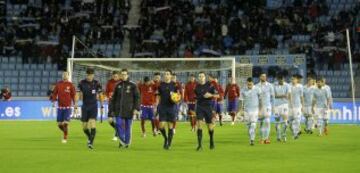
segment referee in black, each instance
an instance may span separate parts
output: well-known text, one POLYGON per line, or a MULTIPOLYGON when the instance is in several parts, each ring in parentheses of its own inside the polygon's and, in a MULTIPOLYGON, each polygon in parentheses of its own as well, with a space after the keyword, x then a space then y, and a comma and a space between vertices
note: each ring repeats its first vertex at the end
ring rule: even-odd
POLYGON ((197 128, 197 134, 198 144, 197 151, 202 150, 202 125, 204 120, 204 118, 207 125, 210 138, 210 148, 211 150, 215 148, 213 136, 214 134, 214 125, 215 127, 214 120, 214 112, 211 101, 214 98, 219 98, 219 94, 215 91, 217 90, 212 86, 210 82, 206 81, 206 75, 203 71, 198 74, 199 82, 195 89, 196 99, 196 106, 197 128))
POLYGON ((176 103, 174 103, 171 99, 171 94, 177 92, 175 93, 180 93, 179 89, 175 82, 171 81, 172 75, 172 71, 170 70, 166 70, 164 74, 164 81, 160 83, 160 84, 157 91, 157 97, 159 105, 158 106, 160 125, 159 129, 164 139, 164 143, 163 148, 167 151, 171 146, 174 133, 174 123, 176 120, 176 103), (165 129, 166 123, 168 126, 168 135, 166 135, 166 131, 165 129))
POLYGON ((103 101, 102 87, 99 81, 95 80, 94 79, 94 73, 95 73, 94 69, 90 68, 86 70, 86 79, 80 81, 78 85, 78 95, 76 98, 76 103, 79 97, 81 99, 83 103, 81 109, 81 119, 83 127, 83 130, 87 137, 88 141, 88 147, 89 149, 93 149, 93 143, 95 138, 96 132, 96 121, 98 114, 98 101, 100 102, 101 114, 105 113, 104 112, 103 101))

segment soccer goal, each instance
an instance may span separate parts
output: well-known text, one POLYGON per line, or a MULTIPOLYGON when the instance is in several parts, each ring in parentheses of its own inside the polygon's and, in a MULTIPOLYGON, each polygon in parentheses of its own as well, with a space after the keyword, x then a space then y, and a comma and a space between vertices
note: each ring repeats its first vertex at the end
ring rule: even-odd
POLYGON ((161 72, 167 69, 171 70, 177 75, 177 79, 183 83, 187 82, 188 78, 191 74, 196 74, 202 71, 208 74, 212 74, 218 77, 219 81, 224 86, 229 80, 228 76, 235 76, 238 83, 241 84, 246 78, 251 76, 252 72, 252 64, 240 64, 235 62, 235 57, 217 57, 215 58, 68 58, 68 70, 71 80, 76 86, 78 82, 86 77, 86 73, 85 72, 87 68, 91 68, 95 69, 95 78, 100 81, 104 85, 111 77, 112 71, 125 68, 129 71, 131 80, 135 82, 141 81, 145 76, 152 77, 155 72, 161 72))

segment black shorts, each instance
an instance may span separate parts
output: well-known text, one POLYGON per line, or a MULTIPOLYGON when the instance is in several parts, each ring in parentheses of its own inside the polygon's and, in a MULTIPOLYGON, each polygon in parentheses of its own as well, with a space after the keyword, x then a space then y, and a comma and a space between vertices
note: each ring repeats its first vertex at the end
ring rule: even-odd
POLYGON ((213 111, 212 107, 206 107, 196 106, 196 116, 197 120, 204 120, 205 118, 205 122, 208 124, 214 123, 213 122, 213 111))
POLYGON ((112 113, 112 105, 109 101, 108 106, 108 117, 114 117, 114 115, 112 113))
POLYGON ((177 105, 172 105, 174 106, 159 106, 158 108, 159 118, 160 122, 175 122, 176 120, 176 108, 175 106, 177 105))
POLYGON ((97 105, 93 105, 87 106, 89 105, 84 106, 84 104, 81 109, 82 110, 81 115, 81 121, 84 122, 88 122, 90 118, 91 119, 95 119, 95 120, 97 119, 98 111, 97 105))

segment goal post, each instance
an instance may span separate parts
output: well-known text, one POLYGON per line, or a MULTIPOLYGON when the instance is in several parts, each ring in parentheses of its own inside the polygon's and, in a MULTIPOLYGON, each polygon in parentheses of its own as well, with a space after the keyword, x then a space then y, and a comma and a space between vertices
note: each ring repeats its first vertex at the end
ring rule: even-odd
MULTIPOLYGON (((188 75, 202 71, 209 74, 216 74, 223 85, 227 80, 227 76, 235 76, 237 81, 239 77, 236 71, 239 66, 236 62, 235 57, 216 57, 212 58, 206 57, 208 58, 69 58, 67 61, 67 67, 70 76, 70 80, 76 83, 85 78, 86 74, 85 75, 86 68, 94 68, 96 78, 103 84, 110 79, 112 70, 120 70, 124 68, 128 69, 131 79, 135 81, 141 80, 145 76, 152 76, 156 72, 160 72, 169 69, 176 73, 178 75, 180 75, 180 82, 186 82, 188 75)), ((248 68, 250 74, 252 69, 250 63, 248 68)), ((241 64, 242 66, 246 66, 245 64, 241 64)))

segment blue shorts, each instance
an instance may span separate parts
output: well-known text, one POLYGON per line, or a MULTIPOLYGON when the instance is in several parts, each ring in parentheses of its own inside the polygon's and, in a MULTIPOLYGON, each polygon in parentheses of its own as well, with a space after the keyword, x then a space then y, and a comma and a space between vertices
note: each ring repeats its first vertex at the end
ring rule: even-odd
POLYGON ((204 120, 205 118, 205 122, 208 124, 214 123, 213 122, 213 114, 212 110, 214 110, 210 107, 205 107, 197 106, 196 109, 196 116, 197 120, 204 120))
POLYGON ((71 109, 72 108, 58 108, 57 111, 57 122, 62 122, 66 121, 68 122, 70 121, 71 109))
POLYGON ((216 105, 216 110, 215 108, 216 113, 220 114, 221 113, 223 112, 223 103, 221 103, 217 102, 216 105))
POLYGON ((195 104, 193 103, 189 103, 188 106, 188 110, 191 111, 195 111, 195 104))
POLYGON ((211 100, 211 106, 213 110, 216 110, 217 102, 218 101, 211 100))
POLYGON ((154 108, 150 106, 141 106, 141 119, 144 120, 153 120, 154 118, 154 108))
POLYGON ((159 106, 158 108, 159 114, 159 118, 160 122, 175 122, 176 120, 176 105, 172 106, 159 106))
POLYGON ((237 100, 233 100, 235 101, 228 101, 227 110, 229 112, 237 112, 238 106, 237 100))
POLYGON ((81 121, 84 122, 88 122, 90 118, 91 119, 95 119, 96 121, 98 113, 98 109, 97 105, 84 106, 84 104, 81 109, 81 121))

